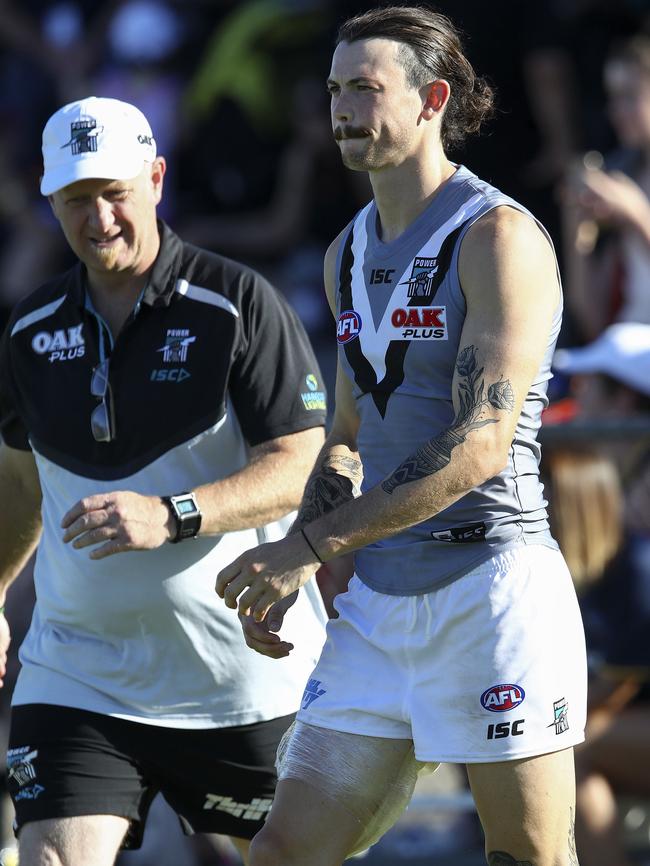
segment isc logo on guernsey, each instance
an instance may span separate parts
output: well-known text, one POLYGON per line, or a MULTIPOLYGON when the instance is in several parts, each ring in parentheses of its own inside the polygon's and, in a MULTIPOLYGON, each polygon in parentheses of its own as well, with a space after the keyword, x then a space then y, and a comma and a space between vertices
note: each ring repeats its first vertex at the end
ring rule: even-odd
POLYGON ((518 706, 524 701, 525 695, 524 689, 515 684, 500 684, 491 687, 482 694, 480 700, 483 708, 492 712, 505 712, 513 709, 518 706))
POLYGON ((346 310, 339 315, 337 326, 337 342, 344 344, 358 337, 360 332, 362 323, 361 318, 357 312, 353 310, 346 310))

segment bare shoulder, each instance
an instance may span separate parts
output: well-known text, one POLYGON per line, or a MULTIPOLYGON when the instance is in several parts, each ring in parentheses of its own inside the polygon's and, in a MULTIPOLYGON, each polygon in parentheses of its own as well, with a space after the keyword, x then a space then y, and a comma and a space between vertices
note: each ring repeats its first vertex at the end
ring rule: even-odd
POLYGON ((336 268, 340 247, 349 230, 347 225, 332 242, 328 248, 324 260, 324 284, 328 302, 334 314, 336 306, 335 301, 336 277, 336 268))
POLYGON ((493 283, 498 289, 516 281, 521 292, 523 283, 538 289, 541 283, 547 286, 549 295, 559 298, 559 287, 555 254, 549 238, 532 217, 510 206, 499 206, 489 211, 471 226, 462 242, 459 257, 459 274, 465 294, 479 288, 483 289, 487 283, 493 283))

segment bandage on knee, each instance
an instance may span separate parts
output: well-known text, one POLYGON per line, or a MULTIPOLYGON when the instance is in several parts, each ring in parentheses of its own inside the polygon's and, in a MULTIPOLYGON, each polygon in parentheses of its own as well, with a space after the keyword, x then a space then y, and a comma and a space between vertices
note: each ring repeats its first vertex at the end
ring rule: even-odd
POLYGON ((296 721, 284 735, 279 745, 276 762, 279 780, 294 779, 310 785, 354 816, 359 823, 359 834, 347 856, 367 849, 391 828, 406 808, 411 798, 419 771, 434 771, 439 764, 424 764, 417 761, 410 741, 359 735, 321 728, 296 721))

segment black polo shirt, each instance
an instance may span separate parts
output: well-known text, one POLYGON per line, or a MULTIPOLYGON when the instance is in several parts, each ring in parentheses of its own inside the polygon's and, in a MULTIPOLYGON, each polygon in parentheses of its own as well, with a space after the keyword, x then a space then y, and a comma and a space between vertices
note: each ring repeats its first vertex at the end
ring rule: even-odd
POLYGON ((161 248, 143 297, 112 346, 108 331, 86 305, 85 268, 80 264, 49 282, 17 306, 8 325, 0 349, 0 422, 3 438, 12 447, 26 449, 30 445, 48 459, 76 473, 104 480, 129 476, 173 448, 214 425, 224 414, 229 399, 237 417, 244 440, 250 445, 325 423, 324 389, 316 361, 301 323, 279 294, 259 275, 242 265, 182 242, 167 226, 161 223, 161 248), (110 443, 97 443, 91 433, 90 416, 98 401, 90 393, 91 372, 105 355, 110 355, 109 376, 116 423, 116 438, 110 443))

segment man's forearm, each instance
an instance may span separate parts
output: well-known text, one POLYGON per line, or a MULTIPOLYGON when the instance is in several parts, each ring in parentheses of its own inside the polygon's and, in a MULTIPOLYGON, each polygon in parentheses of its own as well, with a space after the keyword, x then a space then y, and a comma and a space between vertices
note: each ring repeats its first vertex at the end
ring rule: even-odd
POLYGON ((513 414, 514 396, 510 381, 502 377, 486 387, 475 347, 470 345, 458 356, 457 369, 459 374, 457 415, 450 427, 428 441, 410 455, 383 481, 354 502, 347 502, 339 509, 317 520, 310 530, 310 540, 318 554, 325 561, 335 556, 355 550, 421 522, 444 510, 472 489, 500 471, 504 460, 501 435, 489 432, 504 416, 513 414), (493 412, 493 417, 485 417, 485 411, 493 412), (473 432, 483 428, 483 434, 473 432))
POLYGON ((26 509, 19 501, 0 505, 0 533, 0 606, 4 604, 5 597, 8 589, 21 572, 36 548, 41 534, 41 526, 40 513, 26 509))
MULTIPOLYGON (((276 440, 256 448, 247 466, 227 478, 199 487, 195 491, 203 516, 201 534, 219 534, 262 526, 276 520, 297 509, 300 504, 306 482, 323 439, 321 427, 295 434, 300 447, 285 447, 282 440, 276 440)), ((292 441, 292 437, 286 437, 286 441, 292 441)))

